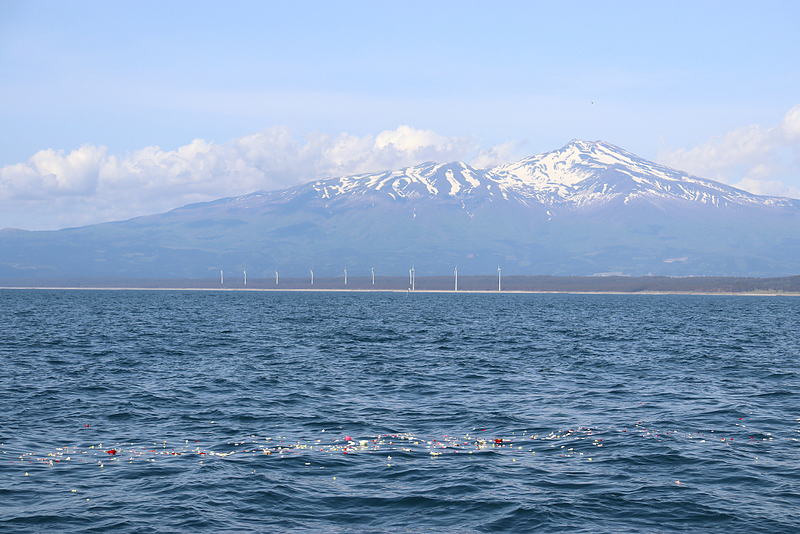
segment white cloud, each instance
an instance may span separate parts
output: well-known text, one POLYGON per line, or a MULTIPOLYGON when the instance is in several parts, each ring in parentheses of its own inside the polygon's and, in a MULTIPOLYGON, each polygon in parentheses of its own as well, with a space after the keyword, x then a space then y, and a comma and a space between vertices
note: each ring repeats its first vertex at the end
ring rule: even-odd
POLYGON ((489 149, 480 151, 476 157, 471 162, 472 166, 479 168, 487 168, 514 161, 520 159, 525 156, 518 154, 522 143, 518 141, 511 141, 492 147, 489 149))
POLYGON ((39 151, 26 162, 0 167, 0 227, 14 227, 30 229, 49 229, 123 219, 145 214, 162 212, 185 204, 264 190, 280 189, 320 178, 400 168, 428 161, 468 160, 477 153, 476 162, 506 162, 512 151, 513 143, 480 152, 473 139, 466 137, 444 137, 432 131, 400 126, 395 130, 360 137, 344 133, 332 136, 314 132, 303 139, 294 138, 287 127, 275 127, 218 144, 199 139, 172 151, 164 151, 154 145, 122 155, 106 155, 106 147, 85 145, 68 153, 51 149, 39 151))
POLYGON ((661 163, 703 177, 719 181, 758 194, 800 198, 800 104, 788 111, 779 124, 769 127, 754 125, 740 127, 724 135, 714 137, 692 148, 661 149, 656 159, 661 163))
POLYGON ((91 195, 97 190, 99 169, 105 157, 105 148, 84 145, 65 156, 63 150, 57 151, 50 149, 39 151, 25 163, 7 166, 0 170, 0 190, 4 197, 8 196, 33 199, 40 198, 44 195, 91 195))

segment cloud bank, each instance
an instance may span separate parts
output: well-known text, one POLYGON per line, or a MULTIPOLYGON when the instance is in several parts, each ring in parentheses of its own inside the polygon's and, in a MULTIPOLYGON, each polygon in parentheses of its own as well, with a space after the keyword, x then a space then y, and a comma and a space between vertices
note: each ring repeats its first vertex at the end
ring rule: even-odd
POLYGON ((800 198, 800 127, 800 104, 788 111, 779 124, 769 127, 754 125, 740 127, 724 135, 714 137, 690 149, 661 149, 657 157, 658 162, 703 177, 726 183, 756 194, 800 198))
POLYGON ((302 139, 295 138, 288 127, 274 127, 219 144, 199 139, 172 151, 165 151, 153 145, 121 156, 109 154, 104 146, 84 145, 70 152, 50 149, 39 151, 26 162, 0 168, 0 228, 51 229, 124 219, 141 215, 161 212, 190 203, 249 193, 254 191, 280 189, 322 178, 405 167, 427 161, 472 160, 481 166, 495 165, 513 159, 514 142, 480 152, 475 141, 468 137, 444 137, 432 131, 400 126, 395 130, 360 137, 344 133, 335 136, 313 133, 302 139))

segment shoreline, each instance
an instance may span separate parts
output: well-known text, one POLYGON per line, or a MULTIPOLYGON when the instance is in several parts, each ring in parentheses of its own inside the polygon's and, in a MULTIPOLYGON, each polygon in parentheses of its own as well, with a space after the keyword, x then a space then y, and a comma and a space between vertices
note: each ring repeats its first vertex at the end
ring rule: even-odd
POLYGON ((64 290, 87 291, 182 291, 189 292, 193 291, 210 292, 307 292, 330 293, 405 293, 409 295, 414 294, 479 294, 483 295, 500 294, 543 294, 608 295, 686 295, 709 296, 741 296, 800 297, 800 291, 752 291, 746 292, 718 291, 657 291, 653 290, 631 291, 591 291, 569 290, 456 290, 422 289, 413 290, 397 289, 350 289, 328 288, 222 288, 200 287, 126 287, 82 286, 78 287, 62 286, 0 286, 0 290, 64 290))
POLYGON ((293 277, 281 278, 278 285, 276 278, 259 278, 226 277, 224 281, 219 278, 137 278, 115 277, 46 278, 0 279, 0 289, 45 289, 126 290, 225 291, 331 292, 440 293, 493 294, 497 293, 574 294, 646 294, 800 296, 800 275, 769 278, 709 276, 705 277, 627 276, 594 276, 508 275, 499 280, 497 275, 469 275, 459 277, 456 291, 453 276, 417 276, 413 278, 393 276, 355 276, 345 280, 340 277, 318 277, 312 281, 307 278, 293 277), (502 291, 497 285, 502 281, 502 291))

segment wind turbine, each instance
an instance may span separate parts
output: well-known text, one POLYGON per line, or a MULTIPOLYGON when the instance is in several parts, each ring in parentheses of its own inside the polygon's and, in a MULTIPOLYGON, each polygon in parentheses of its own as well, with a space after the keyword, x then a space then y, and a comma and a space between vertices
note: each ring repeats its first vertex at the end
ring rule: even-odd
POLYGON ((375 279, 374 266, 372 269, 372 285, 376 284, 375 283, 375 279))
POLYGON ((498 266, 498 290, 500 293, 501 289, 501 269, 499 265, 498 266))
POLYGON ((276 285, 278 285, 279 279, 278 272, 276 269, 275 274, 275 281, 276 285))
POLYGON ((245 286, 247 282, 246 271, 243 271, 244 275, 244 284, 245 286))
POLYGON ((311 276, 311 285, 313 285, 313 279, 314 275, 313 274, 313 270, 310 270, 311 276))
POLYGON ((458 278, 457 265, 454 270, 455 282, 455 286, 454 291, 458 291, 458 278))
POLYGON ((412 290, 415 290, 415 269, 413 265, 412 266, 411 272, 412 274, 412 290))
POLYGON ((347 285, 347 271, 345 267, 344 272, 344 285, 347 285))
POLYGON ((223 270, 221 270, 220 273, 221 281, 221 285, 224 284, 223 270))

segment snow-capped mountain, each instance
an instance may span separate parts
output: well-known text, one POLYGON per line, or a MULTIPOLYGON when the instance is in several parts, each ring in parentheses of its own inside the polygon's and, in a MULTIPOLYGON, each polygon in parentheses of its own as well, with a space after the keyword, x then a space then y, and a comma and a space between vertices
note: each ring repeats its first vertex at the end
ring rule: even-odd
POLYGON ((753 206, 796 206, 797 200, 754 195, 721 183, 701 178, 645 160, 608 143, 574 140, 561 149, 488 169, 478 169, 461 162, 443 164, 430 162, 398 170, 348 176, 318 181, 281 192, 280 196, 288 200, 314 192, 317 198, 333 202, 364 197, 386 197, 394 200, 415 201, 430 199, 461 201, 465 209, 469 201, 489 201, 501 199, 526 205, 537 204, 555 208, 576 208, 598 206, 614 201, 658 203, 667 199, 720 207, 753 206))
POLYGON ((643 200, 654 201, 661 199, 690 201, 721 207, 742 205, 789 206, 796 202, 788 199, 759 196, 713 181, 696 177, 684 172, 642 159, 618 147, 601 141, 591 142, 574 140, 561 149, 490 169, 489 175, 504 190, 513 191, 523 198, 527 197, 548 204, 566 204, 577 207, 604 203, 619 199, 626 203, 643 200))
POLYGON ((276 269, 286 276, 303 276, 311 267, 320 276, 330 276, 347 268, 351 276, 372 271, 399 275, 414 265, 420 276, 445 273, 482 274, 495 272, 500 263, 507 274, 589 275, 603 273, 680 275, 781 276, 800 273, 800 204, 798 200, 759 196, 641 159, 609 143, 574 140, 559 150, 483 170, 461 163, 426 163, 398 170, 319 180, 281 191, 263 192, 186 206, 165 213, 125 221, 50 232, 0 231, 0 277, 124 276, 129 277, 204 277, 221 269, 246 270, 250 276, 273 276, 276 269))

